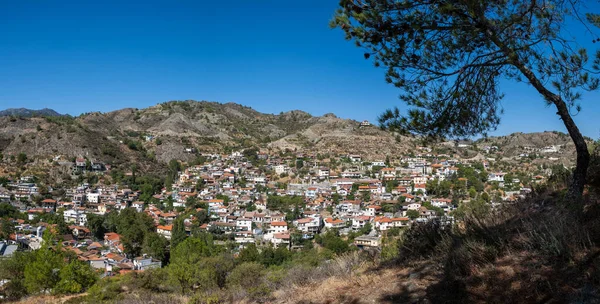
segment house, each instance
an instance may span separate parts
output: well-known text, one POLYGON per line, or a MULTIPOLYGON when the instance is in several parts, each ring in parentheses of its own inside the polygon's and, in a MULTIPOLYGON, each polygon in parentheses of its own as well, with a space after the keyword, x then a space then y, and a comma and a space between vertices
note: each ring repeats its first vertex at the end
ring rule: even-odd
POLYGON ((504 177, 506 174, 507 173, 497 172, 495 173, 489 173, 488 176, 488 181, 504 182, 504 177))
POLYGON ((132 208, 136 209, 137 212, 142 212, 144 208, 144 202, 138 201, 137 202, 133 202, 132 204, 132 208))
POLYGON ((381 211, 381 206, 375 205, 371 205, 366 207, 365 215, 374 217, 375 215, 381 211))
POLYGON ((309 187, 305 193, 305 196, 309 198, 315 198, 318 190, 316 187, 309 187))
POLYGON ((380 177, 384 180, 395 180, 396 178, 396 169, 394 168, 382 168, 379 173, 380 177))
POLYGON ((327 178, 330 176, 330 172, 329 168, 324 167, 320 167, 317 172, 317 176, 322 179, 327 178))
POLYGON ((275 233, 271 239, 270 239, 273 245, 276 246, 289 246, 290 242, 290 234, 288 233, 275 233))
POLYGON ((277 233, 283 233, 288 231, 287 223, 283 221, 278 221, 280 222, 271 222, 268 231, 268 233, 276 234, 277 233))
POLYGON ((381 216, 379 217, 375 217, 374 222, 375 228, 381 231, 385 231, 394 228, 408 227, 410 224, 410 219, 406 217, 392 218, 381 216))
POLYGON ((346 222, 340 219, 326 218, 325 217, 324 223, 324 227, 328 229, 338 229, 343 228, 346 226, 346 222))
POLYGON ((168 239, 171 239, 173 225, 160 225, 158 226, 157 227, 157 233, 163 236, 168 239))
POLYGON ((99 193, 87 193, 86 196, 86 201, 90 203, 99 203, 99 199, 100 195, 99 193))
POLYGON ((363 120, 360 124, 359 126, 362 127, 366 127, 371 126, 371 123, 367 120, 363 120))
POLYGON ((415 184, 413 188, 413 193, 415 193, 419 192, 419 191, 425 195, 427 194, 426 188, 426 184, 415 184))
POLYGON ((127 261, 127 260, 124 256, 114 253, 110 252, 105 255, 109 262, 118 263, 123 263, 127 261))
POLYGON ((90 230, 88 228, 80 226, 69 226, 69 227, 71 230, 73 235, 79 239, 85 238, 90 236, 91 234, 90 230))
POLYGON ((87 222, 87 215, 84 213, 76 209, 71 209, 63 212, 63 217, 66 223, 74 223, 77 225, 85 226, 87 222))
POLYGON ((377 236, 373 236, 365 235, 364 236, 360 236, 355 238, 354 244, 358 247, 360 248, 371 247, 380 247, 381 237, 377 236))
POLYGON ((134 269, 137 270, 143 271, 149 269, 160 268, 162 267, 162 263, 160 260, 156 260, 152 258, 145 255, 140 257, 136 257, 133 261, 134 269))
POLYGON ((408 210, 417 210, 417 211, 421 208, 421 204, 419 203, 411 203, 406 206, 407 211, 408 210))
POLYGON ((452 200, 451 199, 441 198, 432 198, 431 201, 431 205, 437 207, 443 208, 447 208, 452 202, 452 200))
POLYGON ((350 201, 352 200, 346 200, 336 206, 336 207, 340 213, 356 213, 360 212, 361 202, 357 200, 350 201))
POLYGON ((112 232, 108 232, 110 233, 105 233, 104 238, 104 245, 114 250, 121 252, 123 251, 123 247, 120 241, 120 235, 116 233, 112 232))
POLYGON ((252 229, 252 219, 248 218, 237 218, 236 221, 236 230, 239 231, 251 231, 252 229))
POLYGON ((289 171, 289 167, 285 165, 281 164, 279 165, 273 166, 273 168, 276 174, 280 175, 289 171))
POLYGON ((373 217, 367 216, 356 216, 352 218, 352 229, 357 230, 363 228, 366 224, 371 222, 372 218, 373 217))
POLYGON ((307 218, 304 218, 294 221, 294 223, 298 230, 299 230, 305 233, 310 233, 310 234, 319 232, 321 227, 321 221, 319 217, 315 218, 309 218, 311 217, 307 218))
POLYGON ((348 158, 349 158, 351 162, 360 162, 362 161, 362 157, 359 155, 349 155, 348 158))

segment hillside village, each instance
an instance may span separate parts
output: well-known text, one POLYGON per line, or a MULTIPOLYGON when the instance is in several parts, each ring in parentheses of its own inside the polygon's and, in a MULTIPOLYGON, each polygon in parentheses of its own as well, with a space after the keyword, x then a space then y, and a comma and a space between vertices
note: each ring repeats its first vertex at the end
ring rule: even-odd
MULTIPOLYGON (((58 191, 40 183, 36 176, 1 177, 0 200, 16 210, 18 215, 2 221, 0 256, 9 256, 16 251, 38 250, 42 245, 44 231, 49 230, 58 235, 65 249, 74 252, 79 260, 88 263, 104 275, 161 267, 164 261, 138 244, 132 245, 131 236, 125 239, 106 223, 107 219, 125 213, 146 214, 153 222, 147 229, 168 240, 204 231, 214 235, 217 242, 233 245, 239 251, 251 244, 260 247, 282 247, 295 250, 312 243, 326 231, 334 231, 358 249, 380 251, 387 232, 411 226, 415 223, 433 221, 450 224, 456 220, 455 215, 476 204, 492 208, 501 204, 508 204, 528 194, 537 183, 542 183, 553 173, 552 169, 540 167, 535 171, 521 171, 519 167, 501 172, 492 154, 499 147, 487 146, 483 148, 488 157, 464 159, 434 152, 430 147, 419 147, 409 154, 369 160, 355 154, 333 155, 288 150, 276 152, 251 148, 224 154, 189 152, 197 154, 197 161, 191 165, 172 160, 169 164, 169 172, 163 182, 136 175, 135 170, 124 172, 113 169, 110 165, 80 157, 70 164, 73 177, 86 176, 78 186, 58 191), (121 182, 108 184, 104 183, 108 176, 121 182)), ((550 158, 549 153, 559 153, 559 146, 540 149, 526 148, 520 156, 526 158, 533 152, 539 158, 550 158)), ((170 250, 167 242, 164 251, 170 250)))

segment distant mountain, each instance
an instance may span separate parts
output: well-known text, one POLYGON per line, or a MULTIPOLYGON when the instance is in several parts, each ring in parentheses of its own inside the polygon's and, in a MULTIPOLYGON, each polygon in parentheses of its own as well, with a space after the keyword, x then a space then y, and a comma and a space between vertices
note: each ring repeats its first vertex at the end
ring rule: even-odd
POLYGON ((63 116, 63 115, 51 109, 46 108, 38 110, 35 110, 23 108, 9 108, 0 112, 0 117, 3 116, 29 117, 54 117, 63 116))

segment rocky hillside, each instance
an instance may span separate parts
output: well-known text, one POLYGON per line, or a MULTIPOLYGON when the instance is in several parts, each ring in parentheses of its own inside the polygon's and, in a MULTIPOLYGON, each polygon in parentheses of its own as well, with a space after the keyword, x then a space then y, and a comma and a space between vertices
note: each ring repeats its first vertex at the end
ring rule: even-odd
MULTIPOLYGON (((339 118, 332 114, 316 117, 302 111, 290 111, 276 115, 260 113, 248 107, 233 103, 221 103, 201 101, 173 101, 142 109, 127 108, 107 113, 92 112, 76 117, 51 115, 55 111, 49 110, 47 117, 27 117, 23 114, 0 117, 0 152, 6 155, 15 155, 22 152, 29 156, 70 158, 82 156, 116 165, 135 162, 144 167, 150 167, 156 163, 165 163, 172 159, 190 161, 196 156, 192 153, 186 153, 186 148, 192 148, 200 152, 221 152, 226 148, 257 146, 269 150, 304 149, 321 153, 357 153, 368 159, 383 159, 387 155, 394 155, 414 149, 418 142, 414 138, 396 135, 373 126, 361 127, 358 121, 339 118)), ((561 151, 555 155, 573 158, 574 148, 567 135, 556 132, 526 134, 517 133, 506 136, 492 137, 474 142, 479 151, 486 146, 497 146, 504 157, 511 157, 523 152, 525 147, 541 148, 554 145, 561 145, 561 151)), ((477 155, 477 151, 470 151, 467 155, 477 155)))
POLYGON ((397 137, 374 126, 360 127, 357 121, 338 118, 331 113, 318 118, 301 111, 293 111, 277 114, 264 114, 247 107, 233 103, 226 103, 186 101, 173 101, 142 109, 127 108, 107 113, 88 113, 75 118, 64 116, 31 117, 15 116, 0 117, 0 151, 5 155, 15 155, 22 152, 30 156, 54 157, 60 155, 67 158, 86 156, 91 159, 117 164, 134 161, 151 163, 155 160, 165 163, 171 159, 192 160, 195 156, 191 153, 186 153, 186 148, 193 148, 201 152, 220 152, 226 147, 238 147, 259 146, 268 150, 313 148, 319 152, 344 153, 359 153, 364 156, 379 157, 413 147, 413 139, 397 137))

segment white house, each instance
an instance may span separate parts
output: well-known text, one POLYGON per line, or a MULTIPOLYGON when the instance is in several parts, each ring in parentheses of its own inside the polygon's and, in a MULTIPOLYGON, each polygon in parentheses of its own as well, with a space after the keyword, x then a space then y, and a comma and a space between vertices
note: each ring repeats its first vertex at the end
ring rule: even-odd
POLYGON ((305 233, 318 233, 321 227, 321 221, 319 217, 315 218, 309 218, 304 218, 294 221, 295 226, 301 231, 305 233))
POLYGON ((251 231, 252 229, 252 219, 248 218, 240 218, 236 219, 236 227, 238 231, 251 231))
POLYGON ((340 219, 326 218, 325 217, 324 223, 324 227, 329 229, 334 228, 343 228, 346 226, 346 222, 340 219))
POLYGON ((356 230, 359 229, 363 228, 366 224, 371 222, 372 218, 373 217, 367 216, 357 216, 352 218, 352 228, 356 230))
POLYGON ((419 203, 412 203, 408 205, 407 205, 406 209, 409 210, 419 210, 421 206, 421 204, 419 203))
POLYGON ((317 194, 318 189, 315 187, 310 187, 306 190, 305 195, 306 197, 311 198, 315 198, 317 194))
POLYGON ((86 197, 87 202, 92 203, 98 203, 99 201, 100 194, 98 193, 88 193, 87 192, 86 197))
POLYGON ((273 167, 274 170, 276 174, 281 175, 279 174, 287 173, 289 169, 286 165, 281 164, 273 167))
POLYGON ((491 181, 504 182, 504 177, 506 174, 507 173, 498 172, 496 173, 492 173, 488 174, 488 181, 491 181))
POLYGON ((288 231, 287 223, 283 221, 279 221, 281 222, 271 222, 268 231, 268 233, 274 234, 277 233, 283 233, 288 231))
POLYGON ((168 225, 164 226, 160 225, 157 228, 157 233, 163 236, 168 239, 171 239, 172 229, 173 226, 172 225, 168 225))

